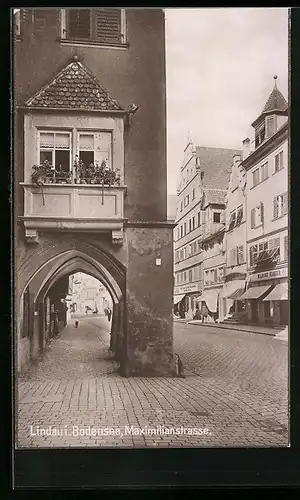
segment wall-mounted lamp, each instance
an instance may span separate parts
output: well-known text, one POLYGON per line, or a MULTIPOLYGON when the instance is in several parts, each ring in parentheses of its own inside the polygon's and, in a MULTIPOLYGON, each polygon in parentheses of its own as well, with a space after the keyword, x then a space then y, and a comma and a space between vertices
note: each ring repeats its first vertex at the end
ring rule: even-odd
POLYGON ((158 240, 158 242, 156 242, 155 250, 156 262, 156 266, 160 266, 161 264, 161 244, 158 240))

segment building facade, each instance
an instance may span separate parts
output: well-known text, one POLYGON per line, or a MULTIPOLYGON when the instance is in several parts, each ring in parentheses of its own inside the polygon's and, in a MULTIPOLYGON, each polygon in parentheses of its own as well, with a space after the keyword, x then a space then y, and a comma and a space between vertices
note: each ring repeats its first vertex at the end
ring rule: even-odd
POLYGON ((89 312, 89 311, 94 314, 104 314, 105 308, 109 307, 113 309, 112 299, 107 289, 96 279, 92 276, 87 275, 83 273, 76 273, 70 276, 69 283, 68 310, 72 313, 83 314, 89 312))
POLYGON ((246 216, 246 173, 241 164, 242 160, 248 153, 251 140, 247 138, 244 143, 243 154, 234 156, 231 169, 230 178, 225 200, 225 220, 226 224, 225 228, 224 245, 226 260, 225 278, 223 289, 221 296, 222 300, 223 318, 234 317, 238 319, 245 319, 246 314, 245 307, 245 301, 239 299, 245 290, 247 274, 247 248, 246 243, 247 239, 246 216))
MULTIPOLYGON (((113 315, 112 346, 123 375, 171 375, 174 369, 172 325, 172 278, 173 272, 172 235, 173 224, 167 221, 165 42, 164 11, 159 9, 83 8, 25 8, 14 15, 14 122, 15 302, 16 319, 15 348, 18 369, 39 356, 47 340, 52 307, 56 313, 68 293, 68 277, 79 271, 93 276, 105 285, 113 299, 113 315)), ((56 334, 67 319, 65 311, 60 321, 54 320, 56 334)))
MULTIPOLYGON (((210 148, 194 146, 190 139, 184 151, 184 157, 181 169, 177 200, 176 227, 174 231, 174 250, 175 254, 174 271, 174 314, 192 319, 201 305, 201 295, 204 289, 203 280, 203 261, 206 260, 206 266, 214 266, 221 267, 215 258, 218 252, 219 237, 216 238, 216 249, 211 253, 208 247, 208 254, 203 248, 203 243, 213 235, 218 233, 224 226, 223 214, 224 208, 224 191, 227 187, 229 176, 229 169, 233 156, 238 152, 230 149, 210 148), (220 205, 218 197, 222 191, 222 202, 220 205), (203 205, 208 198, 208 204, 203 205), (215 259, 216 265, 213 261, 209 259, 215 259)), ((214 246, 214 238, 209 244, 214 246)))
POLYGON ((261 114, 252 124, 255 134, 255 150, 245 158, 241 165, 245 170, 246 174, 247 258, 248 287, 242 299, 247 301, 247 312, 248 322, 264 324, 287 325, 289 316, 288 305, 288 165, 288 103, 278 89, 275 76, 275 82, 274 87, 261 114))
POLYGON ((203 217, 202 231, 203 265, 203 293, 201 297, 201 307, 200 312, 206 311, 206 315, 205 320, 212 321, 223 319, 223 303, 220 298, 225 277, 225 256, 224 241, 225 221, 224 216, 226 191, 219 189, 206 189, 203 194, 201 206, 203 217))

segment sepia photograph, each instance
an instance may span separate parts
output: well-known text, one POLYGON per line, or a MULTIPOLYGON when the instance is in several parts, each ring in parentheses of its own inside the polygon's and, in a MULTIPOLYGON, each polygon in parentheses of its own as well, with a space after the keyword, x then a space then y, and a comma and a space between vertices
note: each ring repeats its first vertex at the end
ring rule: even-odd
POLYGON ((13 145, 14 325, 12 334, 14 371, 14 445, 16 449, 103 448, 290 448, 289 345, 289 223, 290 117, 289 8, 83 8, 11 8, 13 145))

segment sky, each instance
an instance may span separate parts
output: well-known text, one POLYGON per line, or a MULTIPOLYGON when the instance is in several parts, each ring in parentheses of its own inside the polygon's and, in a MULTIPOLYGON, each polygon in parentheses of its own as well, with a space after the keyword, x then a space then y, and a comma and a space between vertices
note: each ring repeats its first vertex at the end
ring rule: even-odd
POLYGON ((273 76, 277 75, 277 86, 287 100, 288 97, 288 8, 217 8, 179 9, 165 9, 166 23, 166 63, 167 85, 167 144, 168 194, 175 194, 188 133, 192 138, 194 145, 209 147, 240 149, 243 140, 247 137, 253 138, 253 129, 250 125, 260 114, 274 86, 273 76))

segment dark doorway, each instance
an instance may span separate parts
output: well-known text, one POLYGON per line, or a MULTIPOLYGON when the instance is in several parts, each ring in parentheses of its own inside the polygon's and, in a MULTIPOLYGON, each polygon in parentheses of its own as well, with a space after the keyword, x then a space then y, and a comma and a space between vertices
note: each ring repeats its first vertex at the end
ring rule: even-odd
POLYGON ((281 300, 283 301, 279 301, 280 313, 280 324, 283 325, 288 325, 289 319, 289 314, 288 301, 286 300, 281 300))
POLYGON ((251 303, 251 321, 255 323, 258 323, 258 301, 256 299, 252 299, 250 303, 251 303))

